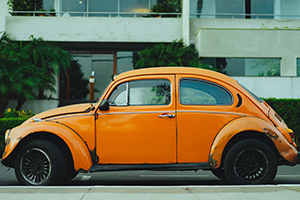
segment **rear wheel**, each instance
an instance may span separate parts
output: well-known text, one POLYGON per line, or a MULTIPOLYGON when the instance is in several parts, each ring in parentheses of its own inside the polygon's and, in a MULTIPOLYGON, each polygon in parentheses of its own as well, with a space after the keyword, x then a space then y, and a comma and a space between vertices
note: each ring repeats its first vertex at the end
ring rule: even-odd
POLYGON ((232 184, 260 184, 271 183, 274 179, 277 172, 277 159, 275 154, 269 146, 263 142, 255 139, 246 139, 235 144, 228 152, 225 157, 224 164, 224 171, 228 181, 232 184))
POLYGON ((64 176, 65 170, 65 162, 64 157, 60 149, 56 145, 51 142, 44 140, 34 140, 24 145, 20 150, 16 158, 15 165, 15 173, 18 180, 21 184, 30 185, 51 185, 56 184, 61 182, 64 176))

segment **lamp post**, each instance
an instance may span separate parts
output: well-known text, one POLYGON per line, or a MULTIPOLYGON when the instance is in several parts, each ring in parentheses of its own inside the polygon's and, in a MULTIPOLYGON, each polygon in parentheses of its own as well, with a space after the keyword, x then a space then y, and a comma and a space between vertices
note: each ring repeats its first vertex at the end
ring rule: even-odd
POLYGON ((95 81, 94 72, 93 70, 89 79, 89 100, 94 100, 94 85, 95 81))

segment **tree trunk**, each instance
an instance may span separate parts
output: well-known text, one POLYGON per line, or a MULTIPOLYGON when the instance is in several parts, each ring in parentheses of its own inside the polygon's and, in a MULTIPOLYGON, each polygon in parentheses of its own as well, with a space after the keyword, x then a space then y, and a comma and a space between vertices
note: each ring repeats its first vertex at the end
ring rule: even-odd
POLYGON ((17 110, 21 110, 22 107, 26 100, 25 97, 22 96, 18 98, 17 105, 15 109, 17 110))
POLYGON ((38 95, 37 99, 43 99, 44 97, 44 89, 39 89, 38 95))
POLYGON ((0 101, 0 118, 2 118, 7 107, 9 103, 9 99, 7 94, 1 94, 0 101))

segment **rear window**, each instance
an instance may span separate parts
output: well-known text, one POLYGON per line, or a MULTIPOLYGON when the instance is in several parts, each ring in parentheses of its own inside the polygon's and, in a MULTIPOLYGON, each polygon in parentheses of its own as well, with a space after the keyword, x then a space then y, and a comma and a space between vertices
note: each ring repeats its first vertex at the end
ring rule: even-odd
POLYGON ((186 105, 231 105, 233 102, 232 96, 229 92, 228 90, 221 86, 214 83, 202 80, 190 79, 184 79, 180 81, 180 103, 186 105))

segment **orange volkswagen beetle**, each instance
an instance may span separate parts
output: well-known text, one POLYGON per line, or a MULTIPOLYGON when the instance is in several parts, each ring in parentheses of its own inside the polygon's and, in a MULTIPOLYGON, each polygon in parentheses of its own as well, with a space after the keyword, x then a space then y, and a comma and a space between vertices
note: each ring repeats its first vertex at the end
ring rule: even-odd
POLYGON ((276 174, 278 165, 295 165, 298 161, 298 151, 292 137, 293 133, 275 111, 263 101, 248 91, 235 80, 220 73, 202 69, 182 67, 163 67, 129 71, 116 76, 111 82, 95 104, 81 104, 59 108, 41 113, 28 120, 21 125, 6 132, 6 146, 2 158, 2 162, 5 166, 14 168, 16 176, 21 184, 32 185, 44 185, 55 184, 69 180, 76 176, 78 172, 87 172, 129 170, 211 170, 216 176, 233 184, 260 184, 272 182, 276 174))

